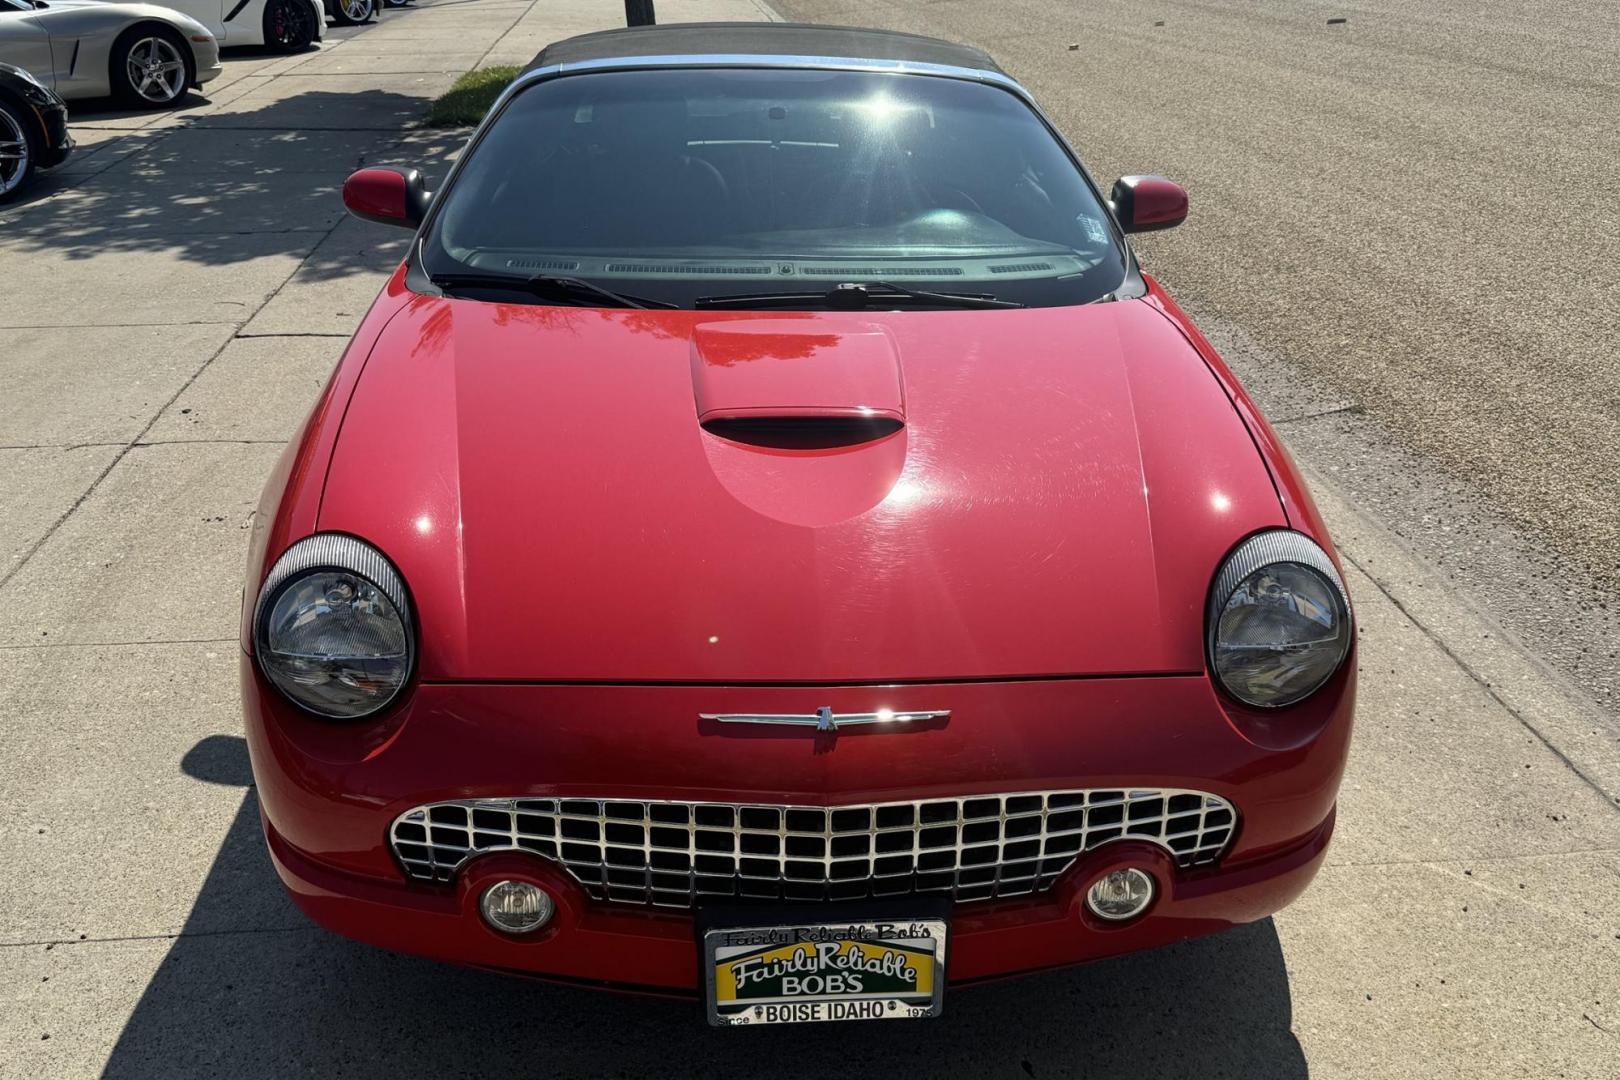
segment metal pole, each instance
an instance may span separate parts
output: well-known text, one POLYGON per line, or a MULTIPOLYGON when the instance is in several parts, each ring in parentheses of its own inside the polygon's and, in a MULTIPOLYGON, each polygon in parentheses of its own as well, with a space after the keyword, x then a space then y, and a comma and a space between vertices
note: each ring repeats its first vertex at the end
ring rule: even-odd
POLYGON ((654 9, 654 0, 625 0, 626 24, 632 26, 654 25, 656 21, 654 9))

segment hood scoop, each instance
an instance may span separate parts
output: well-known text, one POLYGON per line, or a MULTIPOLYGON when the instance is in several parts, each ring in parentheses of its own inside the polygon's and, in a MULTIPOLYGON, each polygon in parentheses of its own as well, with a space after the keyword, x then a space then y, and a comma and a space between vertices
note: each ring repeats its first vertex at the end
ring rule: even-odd
POLYGON ((898 355, 890 336, 879 327, 858 325, 832 329, 815 320, 734 320, 695 326, 691 348, 692 383, 698 420, 705 430, 720 438, 762 448, 816 450, 861 445, 892 435, 905 426, 904 396, 898 355))

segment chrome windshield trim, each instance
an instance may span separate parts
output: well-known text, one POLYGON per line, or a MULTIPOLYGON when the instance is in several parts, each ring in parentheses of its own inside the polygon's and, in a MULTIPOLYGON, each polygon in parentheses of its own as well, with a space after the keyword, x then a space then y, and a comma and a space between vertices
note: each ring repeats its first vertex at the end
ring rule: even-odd
POLYGON ((521 78, 546 77, 551 74, 572 73, 603 69, 680 67, 692 66, 715 67, 792 68, 910 73, 997 82, 1006 85, 1018 85, 1009 76, 993 70, 922 62, 829 56, 768 54, 680 54, 614 57, 552 65, 534 69, 521 78))
POLYGON ((509 85, 488 113, 492 116, 509 97, 528 85, 558 76, 608 70, 653 70, 680 67, 735 68, 780 68, 924 75, 988 83, 1010 90, 1031 106, 1036 106, 1033 98, 1017 81, 1004 74, 990 70, 929 63, 825 56, 757 54, 673 54, 660 56, 617 57, 549 65, 524 72, 509 85))
POLYGON ((848 727, 869 725, 908 724, 914 722, 949 719, 951 710, 894 711, 885 709, 869 713, 833 713, 830 707, 823 706, 814 713, 802 714, 735 714, 699 713, 700 719, 730 724, 772 725, 802 727, 811 727, 818 731, 829 732, 848 727))

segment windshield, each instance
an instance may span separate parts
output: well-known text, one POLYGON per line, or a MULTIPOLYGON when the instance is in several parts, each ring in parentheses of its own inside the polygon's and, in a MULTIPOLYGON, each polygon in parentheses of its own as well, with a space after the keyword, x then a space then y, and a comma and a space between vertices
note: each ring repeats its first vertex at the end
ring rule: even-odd
POLYGON ((423 268, 430 275, 564 275, 651 300, 687 307, 744 296, 782 294, 772 306, 817 307, 821 294, 846 281, 904 283, 907 291, 981 295, 1030 306, 1086 303, 1104 297, 1121 284, 1126 266, 1098 197, 1077 166, 1033 111, 1012 93, 986 84, 933 76, 795 69, 686 68, 573 75, 543 81, 517 94, 486 132, 446 193, 424 239, 423 268))

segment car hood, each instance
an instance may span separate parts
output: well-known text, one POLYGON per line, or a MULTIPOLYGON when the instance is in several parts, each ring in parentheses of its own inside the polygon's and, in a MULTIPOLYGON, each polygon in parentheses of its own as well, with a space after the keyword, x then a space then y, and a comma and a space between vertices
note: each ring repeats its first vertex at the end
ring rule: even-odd
POLYGON ((43 12, 92 11, 117 11, 145 15, 177 13, 189 19, 183 12, 153 4, 122 0, 50 0, 48 7, 36 10, 43 12))
POLYGON ((93 27, 113 26, 139 19, 151 19, 172 25, 187 35, 207 35, 212 39, 212 32, 202 23, 186 13, 160 5, 118 0, 52 0, 47 8, 40 9, 35 13, 46 18, 45 24, 53 32, 60 32, 61 28, 82 30, 93 27))
POLYGON ((763 314, 582 309, 413 297, 383 330, 345 415, 319 510, 319 528, 366 537, 399 565, 418 611, 423 679, 814 683, 1200 672, 1203 608, 1212 573, 1231 546, 1253 529, 1286 524, 1268 472, 1235 409, 1194 348, 1154 305, 1140 301, 1028 310, 763 314))

